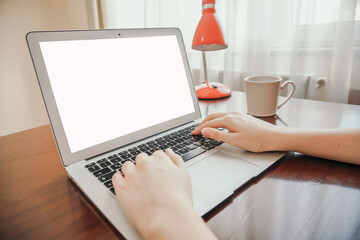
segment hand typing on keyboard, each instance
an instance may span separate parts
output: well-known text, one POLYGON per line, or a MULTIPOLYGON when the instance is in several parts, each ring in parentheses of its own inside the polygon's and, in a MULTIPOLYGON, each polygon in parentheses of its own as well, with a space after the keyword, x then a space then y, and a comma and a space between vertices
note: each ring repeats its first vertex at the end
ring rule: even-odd
POLYGON ((274 150, 273 141, 273 132, 277 131, 278 127, 269 123, 253 117, 235 112, 229 113, 215 113, 210 115, 202 121, 192 133, 193 135, 201 134, 206 137, 212 139, 224 142, 234 146, 239 147, 252 152, 260 152, 274 150), (217 130, 217 128, 225 128, 230 132, 217 130))
POLYGON ((115 189, 116 196, 124 212, 129 220, 145 239, 175 239, 179 237, 178 233, 181 232, 181 238, 186 239, 197 237, 197 239, 214 239, 214 237, 201 218, 195 212, 192 207, 192 200, 191 179, 186 169, 185 164, 181 157, 175 153, 170 148, 165 151, 156 151, 150 156, 144 153, 139 154, 135 159, 136 165, 130 161, 125 162, 122 167, 123 177, 120 172, 115 173, 112 178, 113 185, 115 189), (194 233, 194 229, 199 230, 194 233))

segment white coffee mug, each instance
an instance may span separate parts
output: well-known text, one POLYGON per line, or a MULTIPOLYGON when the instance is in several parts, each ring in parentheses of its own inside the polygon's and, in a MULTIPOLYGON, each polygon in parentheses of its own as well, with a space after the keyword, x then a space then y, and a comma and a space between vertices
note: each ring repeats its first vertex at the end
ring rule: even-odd
POLYGON ((281 85, 282 78, 278 76, 273 76, 252 76, 245 78, 245 86, 247 105, 247 110, 248 114, 258 117, 267 117, 276 115, 276 111, 282 107, 293 95, 296 87, 294 82, 290 80, 286 81, 281 85), (292 87, 291 90, 287 97, 279 105, 278 102, 279 90, 285 88, 289 83, 292 87))

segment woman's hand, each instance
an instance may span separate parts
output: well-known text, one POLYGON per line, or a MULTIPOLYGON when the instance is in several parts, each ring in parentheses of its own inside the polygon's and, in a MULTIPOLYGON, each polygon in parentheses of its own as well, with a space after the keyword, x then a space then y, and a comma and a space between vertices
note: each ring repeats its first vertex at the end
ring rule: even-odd
POLYGON ((253 152, 260 152, 274 150, 275 147, 272 143, 277 140, 276 137, 281 128, 251 116, 233 112, 229 113, 219 113, 211 114, 201 122, 197 128, 191 133, 194 135, 201 134, 209 138, 225 142, 231 145, 253 152), (224 128, 230 131, 228 132, 218 130, 217 128, 224 128))
POLYGON ((201 218, 194 212, 192 204, 192 193, 190 176, 181 157, 169 149, 165 153, 161 151, 156 151, 151 157, 144 153, 140 154, 136 157, 136 165, 129 161, 124 163, 122 167, 123 177, 119 172, 115 174, 112 179, 117 198, 125 214, 131 223, 140 233, 146 239, 213 239, 214 237, 201 218))

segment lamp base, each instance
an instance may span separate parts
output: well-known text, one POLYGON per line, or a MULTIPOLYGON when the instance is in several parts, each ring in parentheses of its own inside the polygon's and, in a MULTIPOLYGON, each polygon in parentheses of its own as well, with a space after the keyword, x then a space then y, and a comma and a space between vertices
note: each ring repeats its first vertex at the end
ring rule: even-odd
POLYGON ((209 82, 210 87, 208 87, 206 83, 200 85, 196 87, 196 92, 199 100, 215 100, 223 98, 230 97, 231 95, 231 89, 225 85, 220 83, 214 82, 209 82))

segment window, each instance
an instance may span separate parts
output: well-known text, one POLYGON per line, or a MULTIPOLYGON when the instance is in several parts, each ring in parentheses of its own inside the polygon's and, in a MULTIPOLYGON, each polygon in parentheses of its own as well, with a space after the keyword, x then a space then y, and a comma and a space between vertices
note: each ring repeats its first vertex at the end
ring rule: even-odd
MULTIPOLYGON (((330 0, 297 0, 294 6, 294 12, 296 12, 296 8, 299 9, 300 18, 298 23, 301 25, 324 24, 329 23, 333 23, 341 21, 353 21, 353 13, 348 11, 344 11, 343 13, 339 14, 339 9, 342 7, 341 4, 346 5, 351 5, 355 3, 352 1, 330 0)), ((355 16, 355 20, 360 21, 360 5, 357 3, 355 16)), ((294 15, 294 22, 296 22, 296 15, 294 15)))

